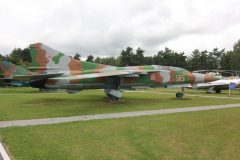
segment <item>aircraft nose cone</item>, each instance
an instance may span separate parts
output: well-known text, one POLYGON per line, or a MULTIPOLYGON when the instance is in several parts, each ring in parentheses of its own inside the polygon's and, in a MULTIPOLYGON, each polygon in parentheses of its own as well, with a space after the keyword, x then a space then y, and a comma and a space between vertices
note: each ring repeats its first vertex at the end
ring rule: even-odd
POLYGON ((224 78, 221 76, 220 76, 213 75, 214 81, 222 79, 224 78))
POLYGON ((222 79, 221 78, 221 76, 212 75, 208 74, 205 74, 204 77, 204 81, 206 82, 210 82, 214 81, 222 79))
POLYGON ((197 73, 193 73, 193 74, 195 78, 195 83, 202 83, 215 81, 221 79, 221 78, 222 77, 213 75, 205 74, 197 73))

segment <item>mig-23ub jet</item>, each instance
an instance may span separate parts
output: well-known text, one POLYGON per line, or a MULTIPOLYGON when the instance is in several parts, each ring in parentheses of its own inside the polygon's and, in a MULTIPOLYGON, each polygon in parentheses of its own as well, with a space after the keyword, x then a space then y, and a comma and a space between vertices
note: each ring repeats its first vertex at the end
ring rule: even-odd
POLYGON ((240 88, 240 78, 238 77, 229 77, 227 78, 221 79, 216 81, 205 83, 201 83, 193 85, 192 88, 197 89, 205 89, 207 90, 206 93, 212 93, 214 90, 216 94, 217 93, 221 93, 222 90, 229 90, 233 85, 233 88, 240 88))
MULTIPOLYGON (((144 66, 137 66, 117 67, 76 60, 71 57, 40 43, 30 45, 30 50, 32 61, 32 65, 29 69, 34 71, 27 75, 14 75, 13 78, 22 81, 28 80, 30 86, 41 89, 48 90, 64 89, 69 93, 74 93, 86 89, 104 89, 105 93, 112 101, 120 99, 122 96, 122 89, 132 89, 136 87, 160 87, 168 85, 185 84, 191 84, 209 82, 220 79, 216 76, 214 76, 196 73, 192 73, 182 68, 176 67, 156 65, 144 66)), ((179 92, 175 95, 179 98, 182 98, 183 93, 179 92)))
MULTIPOLYGON (((155 65, 145 66, 137 66, 117 67, 106 65, 80 61, 75 59, 49 47, 41 43, 37 43, 30 45, 30 50, 32 61, 32 66, 30 69, 34 70, 39 74, 45 75, 46 77, 40 80, 34 81, 34 86, 31 82, 31 86, 39 88, 48 89, 65 89, 67 92, 72 93, 85 89, 104 89, 108 97, 112 100, 118 100, 122 95, 122 89, 131 89, 135 87, 160 87, 165 85, 186 84, 192 84, 205 82, 209 82, 220 79, 219 77, 205 74, 192 73, 182 68, 176 67, 155 65), (52 78, 46 75, 52 75, 52 78)), ((182 92, 175 95, 178 97, 182 97, 183 96, 182 92)))

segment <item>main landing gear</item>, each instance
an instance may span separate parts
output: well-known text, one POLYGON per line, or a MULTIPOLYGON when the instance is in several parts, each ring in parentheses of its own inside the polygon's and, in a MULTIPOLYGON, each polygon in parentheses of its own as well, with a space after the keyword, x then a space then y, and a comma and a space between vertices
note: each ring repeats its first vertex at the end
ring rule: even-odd
POLYGON ((120 78, 118 77, 108 77, 107 79, 106 77, 106 81, 105 92, 107 96, 110 100, 112 102, 118 101, 122 96, 122 91, 120 89, 120 78))
POLYGON ((109 89, 105 89, 105 92, 108 97, 111 101, 118 101, 122 96, 122 92, 119 90, 109 89))
POLYGON ((215 91, 215 93, 219 93, 217 94, 221 93, 221 88, 216 88, 215 91))

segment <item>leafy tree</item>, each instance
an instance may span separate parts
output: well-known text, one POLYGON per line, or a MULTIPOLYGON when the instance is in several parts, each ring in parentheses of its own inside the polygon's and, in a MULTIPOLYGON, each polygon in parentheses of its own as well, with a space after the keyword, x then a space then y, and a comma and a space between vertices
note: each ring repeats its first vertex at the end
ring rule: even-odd
POLYGON ((185 57, 184 52, 180 53, 178 53, 168 48, 165 48, 164 52, 163 50, 162 50, 157 53, 157 55, 154 55, 153 58, 154 64, 159 65, 175 66, 182 67, 186 67, 187 63, 186 60, 186 55, 185 57))
POLYGON ((210 51, 207 59, 207 63, 208 69, 222 69, 221 66, 221 61, 222 57, 225 52, 225 49, 219 50, 218 48, 214 48, 211 53, 210 51))
POLYGON ((4 56, 0 54, 0 62, 4 60, 6 58, 4 56))
POLYGON ((94 58, 94 56, 92 55, 90 55, 88 56, 86 61, 89 62, 93 62, 94 58))
POLYGON ((21 55, 20 56, 20 60, 21 64, 26 66, 30 64, 30 62, 32 62, 31 56, 30 53, 30 48, 24 48, 22 51, 21 55))
POLYGON ((233 51, 232 52, 230 62, 231 60, 231 68, 235 70, 240 70, 240 62, 239 64, 240 60, 240 40, 239 40, 234 44, 233 49, 233 51))
POLYGON ((101 63, 101 58, 100 57, 96 57, 94 60, 95 63, 101 63))
POLYGON ((123 66, 131 66, 135 65, 136 62, 135 62, 133 50, 131 47, 127 47, 126 50, 122 50, 121 54, 120 55, 120 59, 121 59, 120 61, 120 65, 123 66))
POLYGON ((135 63, 134 65, 144 65, 145 64, 144 59, 145 61, 144 57, 144 54, 142 54, 146 51, 142 50, 139 46, 136 51, 136 54, 134 55, 135 63))
POLYGON ((144 64, 147 65, 153 65, 154 63, 153 57, 151 56, 145 56, 144 59, 144 64))
POLYGON ((17 65, 20 65, 21 63, 21 59, 22 49, 20 48, 15 48, 9 55, 9 56, 8 60, 13 63, 17 65))
POLYGON ((78 53, 77 52, 74 56, 74 59, 79 60, 81 59, 81 55, 78 53))
POLYGON ((231 65, 232 67, 231 63, 231 59, 233 52, 231 51, 230 51, 223 53, 223 55, 221 56, 220 65, 222 70, 231 70, 232 69, 231 65))
POLYGON ((197 49, 195 49, 192 53, 188 59, 189 69, 190 70, 192 71, 197 70, 203 70, 208 69, 207 62, 207 57, 208 59, 207 54, 208 53, 205 49, 205 51, 201 51, 201 52, 197 49))
POLYGON ((200 66, 199 67, 203 69, 208 70, 209 68, 207 61, 208 59, 208 51, 206 50, 202 51, 200 53, 200 57, 199 61, 200 59, 199 63, 200 61, 200 66))
POLYGON ((96 57, 94 60, 95 63, 99 63, 113 66, 120 66, 120 57, 114 58, 116 57, 107 57, 99 58, 101 57, 96 57))
POLYGON ((116 63, 116 58, 114 57, 105 57, 107 58, 102 58, 101 61, 102 65, 103 64, 114 66, 118 66, 117 61, 116 63))

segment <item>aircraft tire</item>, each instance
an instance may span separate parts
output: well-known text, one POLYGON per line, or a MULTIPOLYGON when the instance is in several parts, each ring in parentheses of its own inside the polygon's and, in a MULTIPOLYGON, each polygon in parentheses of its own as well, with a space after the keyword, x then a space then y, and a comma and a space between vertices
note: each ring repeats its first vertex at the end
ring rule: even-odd
POLYGON ((110 94, 107 94, 107 95, 111 101, 118 101, 119 99, 119 98, 114 96, 110 94))
POLYGON ((215 93, 221 93, 221 89, 215 89, 215 93))
POLYGON ((179 92, 176 93, 176 98, 180 99, 183 98, 184 94, 185 93, 179 92))

